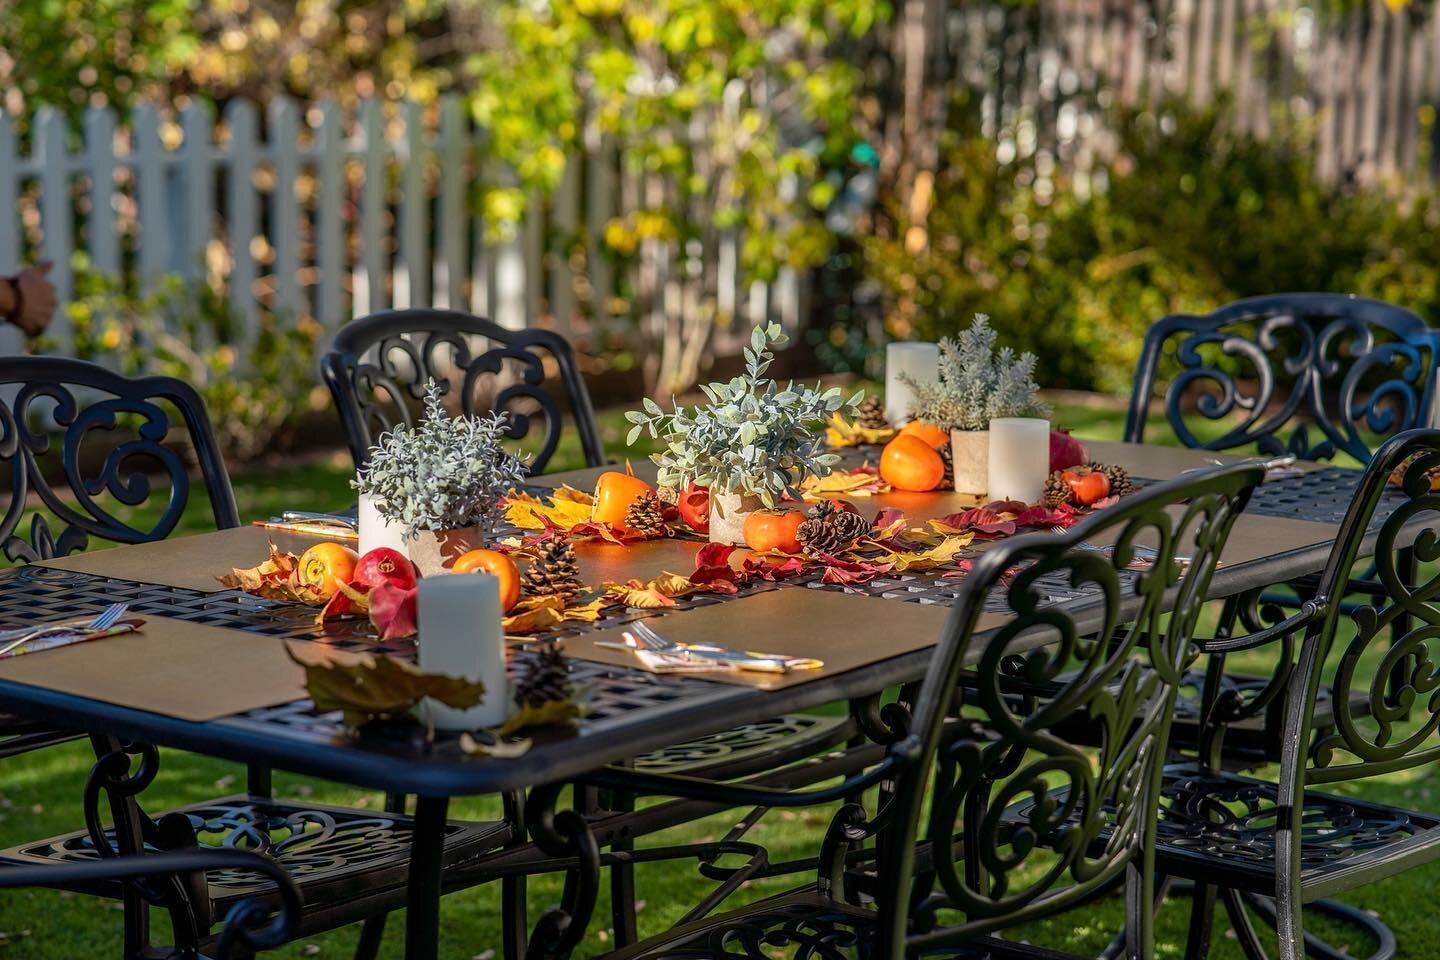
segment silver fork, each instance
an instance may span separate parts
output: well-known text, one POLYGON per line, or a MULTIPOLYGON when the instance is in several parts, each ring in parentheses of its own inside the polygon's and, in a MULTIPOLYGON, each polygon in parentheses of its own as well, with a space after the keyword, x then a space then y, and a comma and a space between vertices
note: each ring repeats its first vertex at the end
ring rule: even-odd
POLYGON ((712 644, 684 644, 664 638, 642 621, 636 621, 631 624, 636 638, 649 650, 656 653, 685 655, 693 653, 704 659, 721 660, 754 670, 784 672, 791 668, 787 658, 765 655, 755 655, 712 644))
POLYGON ((115 624, 128 610, 128 603, 118 602, 110 605, 89 621, 69 621, 47 624, 32 628, 24 628, 18 631, 10 631, 0 635, 0 657, 25 644, 47 634, 59 632, 93 632, 107 629, 115 624))

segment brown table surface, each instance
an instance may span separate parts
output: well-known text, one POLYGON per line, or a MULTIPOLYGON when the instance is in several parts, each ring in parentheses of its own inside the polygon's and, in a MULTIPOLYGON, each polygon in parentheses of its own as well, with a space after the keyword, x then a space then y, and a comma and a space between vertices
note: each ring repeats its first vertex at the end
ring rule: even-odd
MULTIPOLYGON (((765 594, 717 602, 714 609, 751 648, 783 652, 794 627, 775 615, 748 617, 744 611, 796 599, 830 606, 829 623, 847 620, 840 605, 890 603, 898 619, 913 611, 926 621, 913 638, 865 668, 828 672, 783 690, 766 691, 690 678, 679 682, 676 695, 648 701, 628 715, 593 718, 574 735, 550 737, 522 758, 500 761, 463 757, 450 740, 423 756, 345 740, 320 723, 274 723, 247 715, 176 726, 173 720, 144 710, 142 703, 116 705, 43 687, 42 676, 0 677, 0 693, 14 709, 84 729, 98 729, 229 758, 257 762, 365 786, 442 795, 486 793, 562 778, 607 762, 785 712, 869 694, 924 674, 941 609, 884 598, 850 598, 836 593, 786 585, 775 591, 775 600, 757 600, 765 594)), ((215 574, 261 561, 268 541, 298 552, 312 539, 253 528, 242 528, 146 546, 116 548, 46 564, 53 569, 216 591, 215 574)), ((1237 526, 1213 583, 1215 595, 1226 595, 1321 569, 1336 530, 1331 524, 1248 514, 1237 526)), ((587 543, 579 548, 582 575, 588 583, 649 578, 662 571, 690 572, 698 542, 669 540, 626 547, 587 543)), ((1139 476, 1160 479, 1211 462, 1207 452, 1090 443, 1092 457, 1126 465, 1139 476)), ((953 494, 895 494, 863 500, 869 507, 898 506, 916 521, 961 509, 953 494)), ((589 470, 545 478, 586 488, 598 471, 589 470)), ((675 681, 652 678, 664 691, 675 681)))

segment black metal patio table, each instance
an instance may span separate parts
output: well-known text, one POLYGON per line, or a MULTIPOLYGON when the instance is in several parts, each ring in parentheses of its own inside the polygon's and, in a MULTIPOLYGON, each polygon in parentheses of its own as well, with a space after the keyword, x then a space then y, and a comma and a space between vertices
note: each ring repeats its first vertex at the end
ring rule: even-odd
MULTIPOLYGON (((417 960, 435 958, 441 884, 441 841, 450 797, 499 793, 555 783, 637 754, 799 709, 869 696, 923 675, 931 651, 921 648, 854 670, 769 692, 692 677, 660 677, 636 670, 576 659, 574 680, 591 688, 590 713, 575 732, 541 735, 527 754, 510 760, 466 756, 452 737, 422 749, 396 743, 362 742, 346 737, 337 715, 320 714, 305 700, 198 723, 0 678, 0 699, 7 711, 61 726, 287 770, 362 787, 417 795, 405 956, 417 960)), ((208 575, 226 569, 223 558, 242 548, 253 552, 257 530, 249 528, 83 555, 0 573, 0 622, 76 616, 124 599, 136 616, 163 616, 275 638, 320 640, 343 649, 403 653, 414 650, 408 641, 379 642, 365 623, 317 628, 313 610, 233 591, 154 581, 167 562, 200 565, 208 575)), ((1213 582, 1213 596, 1230 596, 1319 571, 1360 471, 1306 464, 1301 475, 1273 481, 1260 490, 1236 528, 1213 582)), ((648 578, 665 569, 684 571, 698 544, 663 540, 637 549, 598 546, 581 550, 588 579, 648 578)), ((894 602, 949 604, 959 581, 922 573, 879 577, 858 587, 831 586, 814 578, 742 588, 739 597, 763 590, 847 590, 894 602)), ((1160 480, 1213 461, 1210 453, 1134 445, 1095 444, 1095 457, 1128 466, 1141 479, 1160 480)), ((909 495, 862 500, 865 509, 900 504, 914 520, 952 512, 951 494, 909 495)), ((579 634, 666 612, 618 608, 592 624, 568 623, 558 636, 579 634)), ((1068 606, 1080 627, 1096 596, 1056 583, 1050 599, 1068 606)), ((763 648, 765 625, 737 622, 735 628, 763 648)), ((681 602, 680 608, 731 601, 729 596, 708 593, 681 602)), ((511 667, 517 670, 531 654, 523 646, 513 651, 511 667)), ((589 471, 552 478, 585 486, 589 471)))

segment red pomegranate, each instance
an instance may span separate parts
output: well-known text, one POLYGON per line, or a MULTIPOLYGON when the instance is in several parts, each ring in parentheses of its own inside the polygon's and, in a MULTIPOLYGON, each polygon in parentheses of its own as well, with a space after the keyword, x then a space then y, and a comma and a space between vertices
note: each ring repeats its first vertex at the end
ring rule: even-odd
POLYGON ((1089 458, 1085 447, 1067 431, 1059 430, 1051 430, 1049 438, 1049 469, 1051 473, 1088 463, 1089 458))

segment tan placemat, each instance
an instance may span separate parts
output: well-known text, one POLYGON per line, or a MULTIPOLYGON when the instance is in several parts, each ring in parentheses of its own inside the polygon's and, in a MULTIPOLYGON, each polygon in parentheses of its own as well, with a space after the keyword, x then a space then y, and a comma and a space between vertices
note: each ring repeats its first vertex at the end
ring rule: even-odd
MULTIPOLYGON (((1232 463, 1250 459, 1254 453, 1219 452, 1157 445, 1085 440, 1081 440, 1092 460, 1122 466, 1133 476, 1155 480, 1169 480, 1188 470, 1232 463)), ((1298 460, 1296 466, 1304 470, 1320 469, 1331 465, 1298 460)))
POLYGON ((306 696, 303 670, 289 659, 282 639, 148 615, 141 631, 0 660, 0 680, 11 681, 188 721, 203 722, 251 710, 290 702, 306 696))
MULTIPOLYGON (((668 613, 649 622, 669 640, 717 643, 761 652, 823 660, 824 668, 779 674, 737 671, 696 674, 704 679, 765 689, 780 689, 853 670, 937 643, 950 615, 950 606, 910 603, 801 587, 786 587, 720 603, 668 613)), ((595 646, 595 641, 623 642, 621 627, 565 639, 565 652, 583 659, 639 669, 637 658, 624 651, 595 646)), ((1004 622, 1004 615, 984 614, 979 627, 987 630, 1004 622)))
MULTIPOLYGON (((1246 514, 1241 515, 1234 524, 1221 556, 1221 564, 1235 565, 1277 556, 1319 544, 1332 544, 1339 528, 1327 523, 1246 514)), ((1090 541, 1100 546, 1110 546, 1121 527, 1112 527, 1090 541)), ((1187 538, 1174 552, 1184 555, 1193 550, 1193 539, 1187 538)), ((1152 547, 1156 545, 1146 531, 1136 540, 1139 545, 1152 547)), ((1184 510, 1184 506, 1172 506, 1166 510, 1177 520, 1184 510)))
POLYGON ((263 562, 268 556, 268 544, 272 541, 281 549, 298 555, 325 538, 249 526, 135 545, 110 548, 43 562, 42 566, 137 582, 214 592, 225 589, 215 578, 237 567, 252 567, 263 562))

